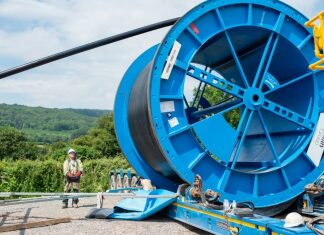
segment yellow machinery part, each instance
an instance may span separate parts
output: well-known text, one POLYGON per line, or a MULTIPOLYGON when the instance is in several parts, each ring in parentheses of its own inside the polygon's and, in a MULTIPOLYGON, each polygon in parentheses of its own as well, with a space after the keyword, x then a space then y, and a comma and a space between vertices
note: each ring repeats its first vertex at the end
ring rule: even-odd
POLYGON ((313 28, 314 34, 315 56, 319 59, 319 60, 308 67, 312 70, 320 69, 318 70, 324 70, 324 11, 322 11, 316 16, 307 22, 306 21, 305 26, 312 28, 313 28))

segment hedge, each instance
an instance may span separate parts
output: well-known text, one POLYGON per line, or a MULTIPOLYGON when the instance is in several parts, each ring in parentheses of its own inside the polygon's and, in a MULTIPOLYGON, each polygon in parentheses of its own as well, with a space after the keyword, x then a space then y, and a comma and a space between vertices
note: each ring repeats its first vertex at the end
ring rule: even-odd
MULTIPOLYGON (((24 161, 20 160, 18 161, 8 162, 4 161, 0 161, 0 192, 62 192, 64 185, 63 166, 63 162, 53 160, 39 161, 29 161, 31 160, 24 161)), ((122 168, 126 169, 131 167, 124 157, 116 157, 114 158, 83 161, 84 169, 84 174, 81 180, 81 192, 94 192, 105 191, 108 187, 108 180, 107 176, 109 171, 116 168, 122 168)))

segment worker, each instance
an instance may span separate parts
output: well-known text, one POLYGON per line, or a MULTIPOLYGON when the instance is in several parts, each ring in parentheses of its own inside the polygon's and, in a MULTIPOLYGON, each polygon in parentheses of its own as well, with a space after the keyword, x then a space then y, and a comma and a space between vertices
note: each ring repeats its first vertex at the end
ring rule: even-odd
MULTIPOLYGON (((78 193, 80 192, 80 180, 81 176, 83 173, 83 166, 81 160, 77 159, 77 154, 75 150, 73 149, 69 149, 68 152, 68 159, 65 160, 63 167, 63 172, 65 177, 65 181, 64 192, 67 193, 71 192, 78 193)), ((74 207, 78 208, 78 201, 79 203, 78 197, 73 197, 72 200, 72 207, 74 207)), ((63 209, 68 207, 68 198, 62 200, 63 204, 62 207, 63 209)))

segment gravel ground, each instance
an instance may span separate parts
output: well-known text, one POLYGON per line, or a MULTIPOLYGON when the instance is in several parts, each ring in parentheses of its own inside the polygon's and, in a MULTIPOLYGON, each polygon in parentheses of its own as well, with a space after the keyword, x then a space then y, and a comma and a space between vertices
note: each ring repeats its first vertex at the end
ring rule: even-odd
MULTIPOLYGON (((66 234, 93 234, 108 234, 115 235, 124 234, 147 235, 152 234, 157 235, 161 234, 165 235, 202 234, 208 234, 205 232, 200 230, 179 222, 170 219, 161 215, 156 215, 144 221, 135 221, 109 220, 85 219, 85 216, 90 209, 96 206, 96 197, 92 198, 82 198, 79 204, 80 208, 75 208, 61 209, 61 202, 57 201, 43 202, 28 204, 9 206, 0 206, 0 226, 12 225, 27 222, 33 222, 51 219, 70 217, 73 220, 69 223, 61 224, 50 226, 5 233, 6 235, 15 234, 25 235, 34 234, 57 234, 61 235, 66 234)), ((104 201, 104 208, 112 208, 121 198, 106 198, 104 201)))

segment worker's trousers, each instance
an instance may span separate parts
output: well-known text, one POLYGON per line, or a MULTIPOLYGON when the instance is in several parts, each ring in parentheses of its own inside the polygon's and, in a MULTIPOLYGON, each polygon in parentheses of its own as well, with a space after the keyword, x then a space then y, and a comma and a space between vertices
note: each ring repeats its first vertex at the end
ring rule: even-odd
MULTIPOLYGON (((75 193, 79 193, 80 191, 80 181, 74 182, 69 181, 68 178, 65 180, 65 184, 64 191, 66 193, 71 193, 71 192, 75 193)), ((72 199, 72 203, 74 204, 78 204, 79 200, 78 197, 73 197, 72 199)), ((69 200, 67 197, 65 200, 64 198, 62 202, 65 204, 68 204, 68 200, 69 200)))

